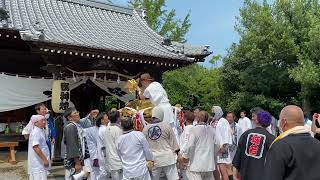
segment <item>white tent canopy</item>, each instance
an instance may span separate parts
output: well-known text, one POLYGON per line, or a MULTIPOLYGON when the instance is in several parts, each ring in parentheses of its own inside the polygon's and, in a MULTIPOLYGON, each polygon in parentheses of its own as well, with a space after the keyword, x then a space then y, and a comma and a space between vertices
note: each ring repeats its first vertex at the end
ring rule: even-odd
MULTIPOLYGON (((40 79, 24 77, 13 76, 2 74, 0 76, 0 112, 10 111, 27 107, 39 103, 46 101, 51 99, 51 95, 45 95, 44 92, 51 91, 53 79, 46 79, 40 78, 40 79)), ((70 88, 71 90, 77 87, 86 82, 89 78, 92 82, 103 90, 117 98, 122 101, 127 102, 130 100, 134 99, 134 95, 128 92, 125 87, 126 83, 122 82, 107 81, 85 77, 78 77, 75 81, 72 79, 66 79, 70 84, 70 88)))

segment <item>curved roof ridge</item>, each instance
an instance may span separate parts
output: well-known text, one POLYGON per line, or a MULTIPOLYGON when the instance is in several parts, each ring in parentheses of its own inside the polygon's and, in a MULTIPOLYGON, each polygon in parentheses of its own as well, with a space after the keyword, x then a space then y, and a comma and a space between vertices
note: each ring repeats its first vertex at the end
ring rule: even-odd
MULTIPOLYGON (((163 42, 165 38, 152 29, 143 18, 139 18, 139 17, 137 18, 139 22, 145 30, 149 35, 148 36, 153 39, 156 40, 161 41, 160 46, 167 50, 171 53, 181 57, 185 57, 187 58, 189 57, 185 56, 184 52, 180 51, 175 48, 171 46, 164 45, 163 42)), ((190 58, 188 59, 192 60, 195 58, 190 58)), ((179 43, 180 42, 175 42, 177 43, 179 43)), ((172 41, 174 42, 176 41, 172 41)), ((182 44, 181 42, 180 44, 182 44)))
MULTIPOLYGON (((91 7, 105 10, 112 11, 124 14, 133 15, 133 10, 135 9, 127 6, 123 6, 112 4, 110 3, 93 0, 57 0, 60 1, 69 2, 71 3, 88 6, 91 7)), ((139 12, 139 16, 142 12, 142 10, 136 10, 139 12)))

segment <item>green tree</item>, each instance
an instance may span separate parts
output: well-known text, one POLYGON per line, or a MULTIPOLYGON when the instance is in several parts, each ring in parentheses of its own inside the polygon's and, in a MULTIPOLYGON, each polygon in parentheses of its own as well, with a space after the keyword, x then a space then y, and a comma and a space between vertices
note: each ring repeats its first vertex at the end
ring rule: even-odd
POLYGON ((225 96, 230 97, 227 101, 227 109, 243 108, 244 107, 249 109, 255 106, 260 106, 274 113, 278 113, 282 106, 288 103, 295 103, 300 89, 293 79, 289 77, 290 74, 289 69, 297 66, 297 54, 299 51, 299 46, 292 35, 292 27, 284 25, 281 21, 278 13, 278 1, 271 5, 266 2, 260 3, 250 0, 246 0, 244 6, 240 11, 240 15, 236 29, 240 35, 240 43, 232 45, 227 56, 224 59, 224 65, 222 68, 222 80, 225 96))
POLYGON ((231 46, 228 54, 224 59, 224 65, 222 69, 222 82, 224 91, 229 98, 227 107, 231 109, 258 105, 274 112, 278 112, 282 106, 292 103, 302 105, 305 112, 309 113, 319 107, 319 93, 317 93, 320 89, 319 57, 320 43, 320 5, 318 0, 277 0, 272 4, 268 4, 266 0, 261 3, 251 0, 246 0, 243 7, 240 11, 240 15, 236 29, 240 35, 240 42, 231 46))
POLYGON ((176 18, 176 13, 175 9, 168 10, 164 7, 166 7, 166 0, 133 0, 129 1, 129 3, 132 7, 136 8, 143 9, 146 11, 146 20, 150 28, 151 28, 157 32, 162 36, 169 38, 174 41, 181 42, 183 43, 187 41, 185 37, 189 30, 191 26, 190 19, 190 11, 184 18, 180 19, 176 18))
POLYGON ((168 94, 171 104, 175 104, 179 103, 186 107, 191 107, 200 106, 210 110, 213 104, 221 104, 223 96, 221 96, 222 92, 219 86, 219 79, 220 69, 208 69, 202 66, 195 64, 179 69, 171 71, 165 72, 163 75, 163 83, 166 90, 168 94))

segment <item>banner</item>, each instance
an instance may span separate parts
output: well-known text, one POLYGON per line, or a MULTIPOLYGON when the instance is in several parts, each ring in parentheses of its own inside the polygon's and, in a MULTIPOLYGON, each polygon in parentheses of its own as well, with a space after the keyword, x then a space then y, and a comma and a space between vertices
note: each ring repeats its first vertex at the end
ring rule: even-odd
POLYGON ((53 111, 56 113, 64 113, 65 110, 69 107, 70 101, 70 92, 69 83, 68 81, 60 80, 54 80, 52 86, 52 98, 51 102, 53 111))

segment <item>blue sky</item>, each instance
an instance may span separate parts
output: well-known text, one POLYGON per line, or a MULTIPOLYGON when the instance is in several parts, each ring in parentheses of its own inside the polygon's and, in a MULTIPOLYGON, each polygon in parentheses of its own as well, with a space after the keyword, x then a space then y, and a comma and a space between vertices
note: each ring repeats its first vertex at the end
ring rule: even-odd
MULTIPOLYGON (((238 42, 239 38, 238 34, 234 31, 234 27, 236 23, 236 18, 239 14, 239 9, 243 4, 243 0, 167 0, 167 9, 176 9, 178 17, 183 18, 187 14, 190 9, 191 13, 191 21, 192 25, 189 32, 187 36, 188 43, 198 45, 209 45, 211 50, 214 55, 226 55, 226 51, 230 46, 233 42, 238 42)), ((113 4, 123 5, 127 5, 127 0, 113 0, 113 4)), ((203 65, 211 67, 208 62, 203 65)), ((220 63, 217 65, 221 65, 220 63)))

